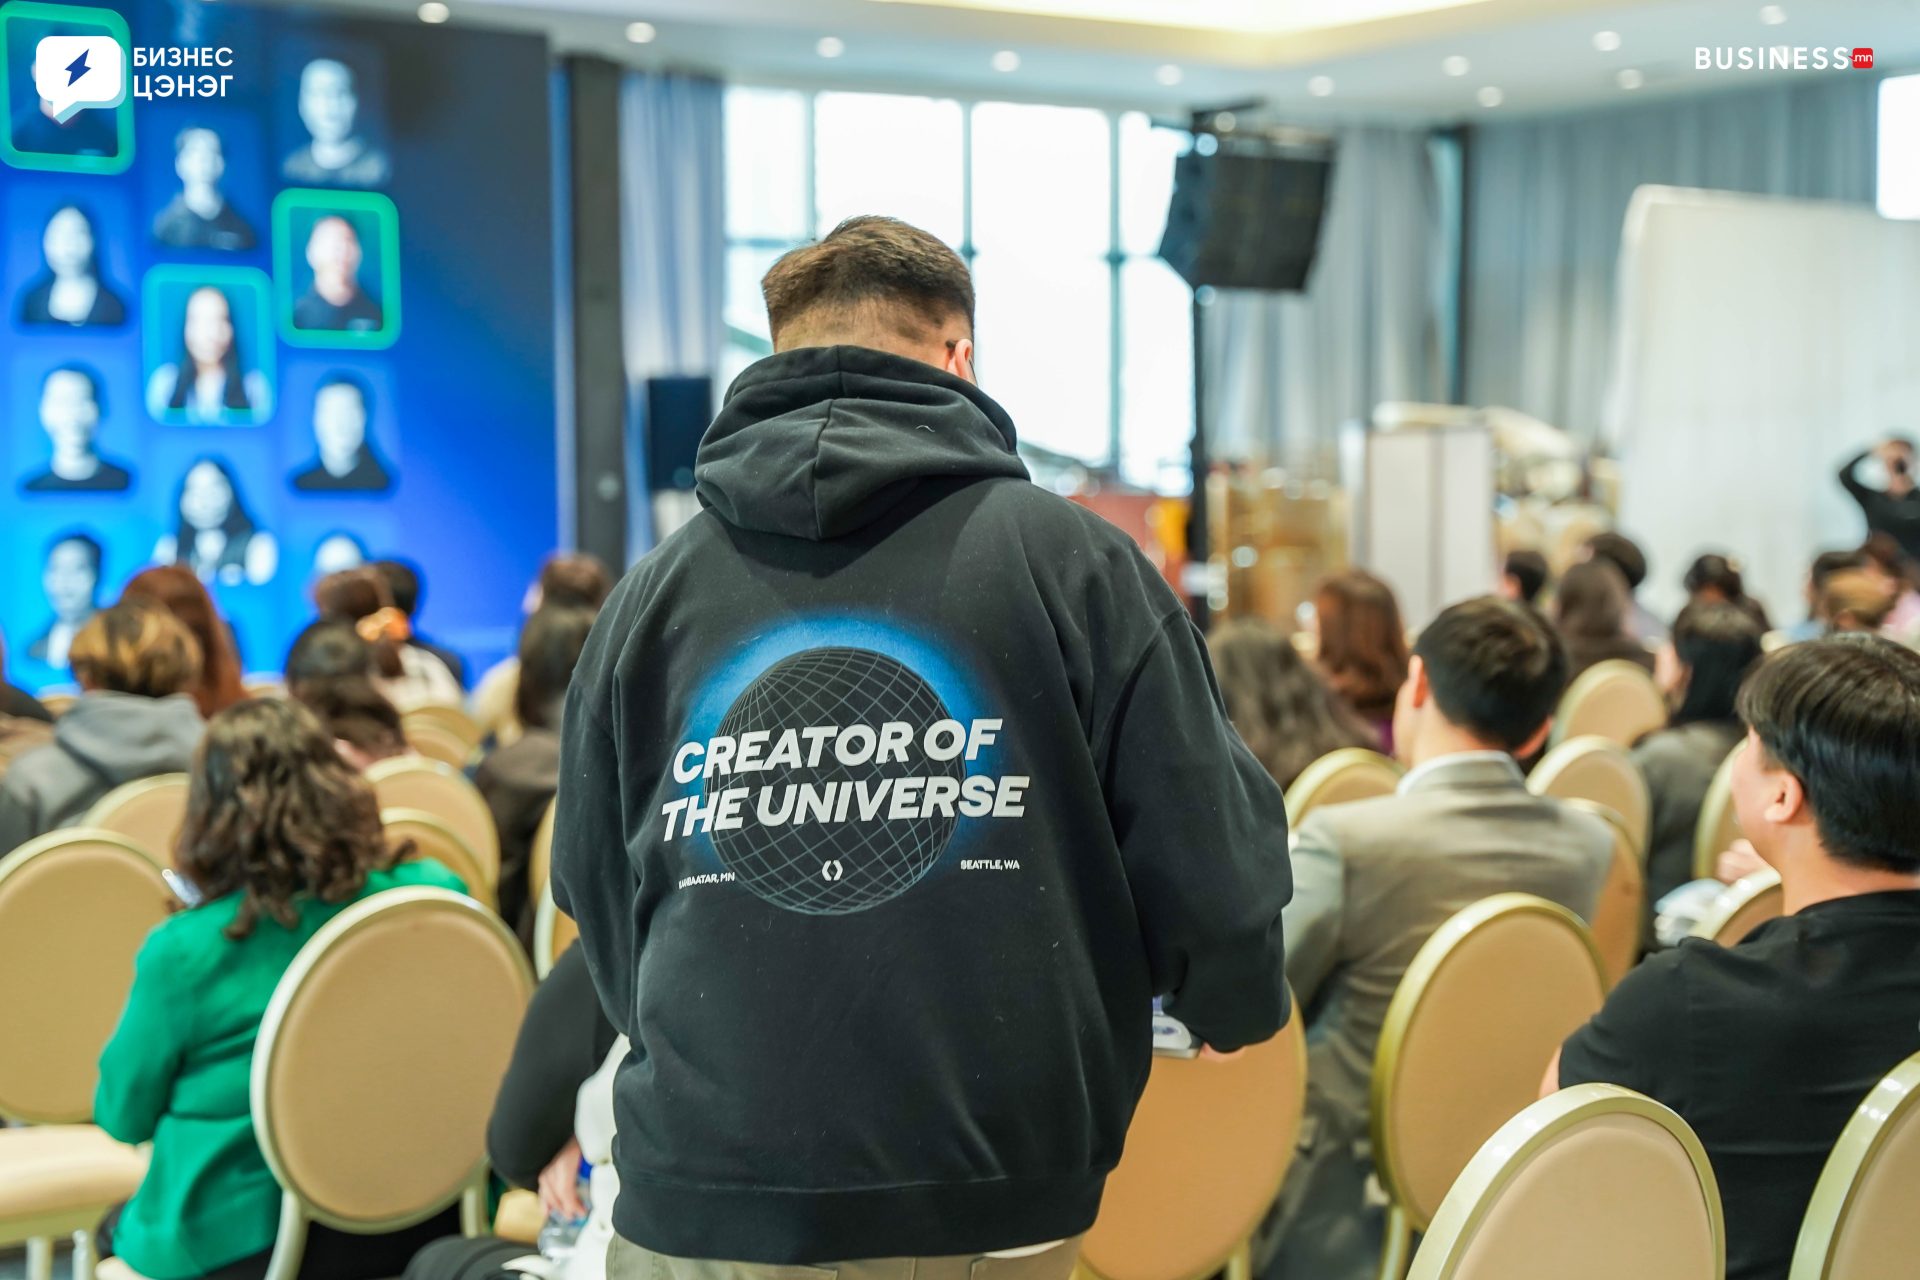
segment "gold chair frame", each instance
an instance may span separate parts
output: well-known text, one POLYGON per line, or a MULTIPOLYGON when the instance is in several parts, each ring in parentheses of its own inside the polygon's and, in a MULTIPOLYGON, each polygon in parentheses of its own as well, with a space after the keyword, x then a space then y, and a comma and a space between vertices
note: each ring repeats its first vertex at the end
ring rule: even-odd
POLYGON ((1318 796, 1335 780, 1352 772, 1364 774, 1372 771, 1384 785, 1381 795, 1391 794, 1404 772, 1399 763, 1380 753, 1360 746, 1335 750, 1317 759, 1298 775, 1284 795, 1285 809, 1290 826, 1296 827, 1305 816, 1322 803, 1318 796))
MULTIPOLYGON (((1625 659, 1610 659, 1595 664, 1577 676, 1562 696, 1556 709, 1549 741, 1550 748, 1576 737, 1590 735, 1608 737, 1583 726, 1576 728, 1575 714, 1599 687, 1627 679, 1643 683, 1651 696, 1651 705, 1655 710, 1643 733, 1665 724, 1667 714, 1663 697, 1645 669, 1625 659)), ((1632 746, 1631 742, 1618 742, 1622 748, 1632 746)))
POLYGON ((148 847, 118 822, 118 815, 131 806, 161 792, 179 792, 183 813, 191 785, 190 775, 182 771, 138 779, 117 786, 95 802, 76 825, 80 827, 111 832, 141 847, 150 859, 164 867, 171 865, 173 851, 171 838, 163 847, 148 847))
POLYGON ((1714 879, 1719 854, 1731 844, 1731 835, 1737 835, 1739 828, 1732 800, 1731 780, 1735 759, 1747 744, 1743 741, 1735 746, 1715 771, 1703 800, 1695 828, 1693 844, 1693 879, 1714 879))
POLYGON ((1764 868, 1746 876, 1721 890, 1691 932, 1691 936, 1727 945, 1736 945, 1740 937, 1728 943, 1721 936, 1741 913, 1745 911, 1757 900, 1769 895, 1783 893, 1779 873, 1771 868, 1764 868))
POLYGON ((1901 1062, 1871 1090, 1848 1121, 1829 1156, 1810 1199, 1793 1255, 1787 1280, 1841 1280, 1833 1269, 1836 1243, 1849 1226, 1860 1184, 1872 1171, 1888 1140, 1920 1100, 1920 1053, 1901 1062))

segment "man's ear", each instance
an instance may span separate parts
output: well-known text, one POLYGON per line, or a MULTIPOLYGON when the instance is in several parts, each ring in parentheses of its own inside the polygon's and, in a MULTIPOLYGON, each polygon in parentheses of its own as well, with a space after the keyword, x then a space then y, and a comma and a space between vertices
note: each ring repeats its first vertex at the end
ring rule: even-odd
POLYGON ((1804 787, 1800 779, 1785 768, 1770 768, 1765 771, 1766 795, 1764 814, 1768 822, 1777 825, 1789 825, 1804 816, 1810 816, 1804 787))
POLYGON ((947 344, 947 357, 942 367, 951 374, 977 385, 974 367, 974 344, 971 338, 962 338, 947 344))
POLYGON ((1428 677, 1423 658, 1416 654, 1410 657, 1406 683, 1408 687, 1410 704, 1415 709, 1424 708, 1432 696, 1428 677))

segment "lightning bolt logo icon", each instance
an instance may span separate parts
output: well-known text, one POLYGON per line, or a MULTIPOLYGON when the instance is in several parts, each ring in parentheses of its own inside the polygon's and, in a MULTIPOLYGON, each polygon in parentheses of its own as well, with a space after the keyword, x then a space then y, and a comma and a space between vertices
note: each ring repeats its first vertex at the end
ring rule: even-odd
POLYGON ((87 62, 88 52, 83 50, 77 58, 67 65, 65 69, 69 75, 69 86, 74 83, 89 70, 87 62))

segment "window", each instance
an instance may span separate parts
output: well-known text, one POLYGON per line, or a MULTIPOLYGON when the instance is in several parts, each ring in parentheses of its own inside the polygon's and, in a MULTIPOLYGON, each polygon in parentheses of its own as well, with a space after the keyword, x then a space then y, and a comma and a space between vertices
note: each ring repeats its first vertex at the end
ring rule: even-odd
POLYGON ((1027 446, 1118 473, 1128 483, 1165 492, 1185 491, 1192 416, 1190 292, 1156 256, 1181 135, 1152 128, 1145 116, 1080 108, 860 93, 733 87, 727 94, 728 253, 726 378, 771 351, 758 282, 778 255, 856 214, 880 212, 910 220, 953 245, 973 268, 978 296, 978 366, 982 387, 1008 408, 1027 446))
POLYGON ((1920 74, 1886 79, 1880 86, 1878 137, 1878 210, 1884 217, 1920 220, 1920 74))

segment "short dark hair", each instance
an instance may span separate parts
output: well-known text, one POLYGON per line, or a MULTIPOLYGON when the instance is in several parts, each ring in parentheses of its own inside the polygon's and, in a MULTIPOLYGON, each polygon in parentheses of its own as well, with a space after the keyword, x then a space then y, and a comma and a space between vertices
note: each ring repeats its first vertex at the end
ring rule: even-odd
POLYGON ((56 536, 49 542, 47 550, 48 558, 57 547, 71 543, 79 545, 88 556, 94 573, 97 579, 103 570, 104 549, 99 539, 87 532, 78 530, 70 530, 56 536))
POLYGON ((591 554, 579 552, 558 552, 548 558, 541 570, 538 581, 541 605, 567 605, 597 610, 603 605, 613 586, 613 579, 603 562, 591 554))
POLYGON ((527 728, 557 729, 570 681, 597 615, 593 609, 564 605, 543 605, 525 623, 518 644, 519 672, 515 695, 515 713, 527 728))
POLYGON ((1706 602, 1685 606, 1675 620, 1670 637, 1677 657, 1689 672, 1685 692, 1669 723, 1677 725, 1700 721, 1728 721, 1735 718, 1736 697, 1744 679, 1763 655, 1763 628, 1749 610, 1732 603, 1706 602))
POLYGON ((1645 579, 1648 571, 1646 558, 1640 547, 1626 536, 1615 531, 1604 531, 1591 537, 1586 545, 1593 557, 1607 561, 1617 568, 1626 582, 1629 592, 1636 591, 1645 579))
POLYGON ((1519 549, 1508 553, 1504 563, 1504 575, 1514 579, 1519 589, 1522 600, 1530 604, 1534 602, 1544 588, 1549 576, 1549 565, 1544 555, 1537 550, 1519 549))
POLYGON ((1825 851, 1838 861, 1865 868, 1906 873, 1920 872, 1920 791, 1913 783, 1920 774, 1920 654, 1879 636, 1850 634, 1789 646, 1770 655, 1747 681, 1738 698, 1739 717, 1757 736, 1770 761, 1799 778, 1825 851))
POLYGON ((969 270, 956 252, 931 234, 898 219, 876 216, 849 217, 818 242, 791 251, 777 261, 761 282, 773 339, 778 346, 783 331, 801 318, 824 312, 846 318, 871 307, 885 311, 885 323, 913 340, 923 341, 956 316, 963 317, 971 333, 975 318, 975 295, 969 270))
POLYGON ((1420 634, 1413 653, 1422 659, 1435 703, 1446 720, 1510 751, 1520 749, 1551 715, 1568 681, 1569 659, 1556 632, 1533 606, 1489 596, 1457 603, 1442 611, 1420 634))
POLYGON ((104 690, 151 698, 191 692, 201 673, 202 659, 199 644, 185 625, 163 606, 138 600, 127 600, 95 613, 73 639, 68 659, 76 679, 86 691, 104 690))
POLYGON ((1863 551, 1854 550, 1830 550, 1819 554, 1812 562, 1809 573, 1811 583, 1816 592, 1824 586, 1827 579, 1835 573, 1851 569, 1865 568, 1869 563, 1869 559, 1863 551))
POLYGON ((411 619, 419 607, 423 587, 422 576, 417 566, 408 561, 394 558, 376 560, 370 567, 384 578, 394 607, 411 619))

